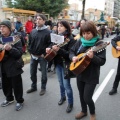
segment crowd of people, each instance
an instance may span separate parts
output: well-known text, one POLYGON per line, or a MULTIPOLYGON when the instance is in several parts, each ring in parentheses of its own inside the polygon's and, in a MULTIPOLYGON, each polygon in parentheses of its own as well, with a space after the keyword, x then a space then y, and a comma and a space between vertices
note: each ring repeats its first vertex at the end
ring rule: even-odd
MULTIPOLYGON (((24 66, 22 59, 22 54, 26 52, 26 43, 28 43, 28 51, 31 57, 30 62, 30 69, 31 87, 26 91, 28 94, 34 92, 38 90, 37 85, 37 74, 38 64, 40 65, 41 77, 41 89, 39 95, 41 96, 46 93, 46 87, 48 79, 47 74, 48 71, 51 71, 51 65, 54 63, 55 70, 57 75, 60 91, 60 100, 58 101, 58 105, 62 105, 67 99, 68 105, 65 112, 70 113, 72 110, 74 105, 73 90, 71 84, 71 77, 65 77, 65 66, 73 62, 75 65, 79 60, 78 55, 86 52, 87 56, 90 61, 89 66, 81 73, 76 76, 77 83, 77 87, 79 92, 79 96, 81 107, 81 109, 79 113, 75 115, 75 119, 80 119, 88 115, 87 105, 90 113, 90 120, 96 120, 95 104, 92 98, 96 86, 99 82, 100 71, 100 67, 104 65, 106 61, 106 50, 101 51, 103 52, 96 53, 90 48, 96 45, 101 39, 99 30, 93 22, 85 19, 81 20, 79 25, 75 28, 80 28, 78 34, 74 35, 72 34, 72 30, 69 22, 62 20, 53 25, 51 21, 46 21, 46 17, 42 14, 38 14, 35 18, 36 23, 32 22, 32 17, 29 17, 24 27, 19 16, 16 21, 18 22, 14 23, 9 20, 3 20, 0 24, 0 29, 1 33, 0 38, 0 53, 4 54, 3 58, 0 62, 0 74, 3 92, 6 98, 0 106, 5 107, 14 102, 14 98, 17 101, 16 106, 16 112, 22 109, 24 101, 23 94, 23 86, 21 74, 23 73, 22 67, 24 66), (51 33, 59 35, 64 37, 64 41, 69 40, 65 45, 61 47, 51 42, 51 33), (45 59, 45 55, 50 53, 52 49, 57 53, 53 60, 49 62, 45 59), (12 36, 17 42, 9 44, 4 39, 9 38, 12 36)), ((120 60, 119 60, 117 73, 115 81, 112 89, 109 94, 112 95, 116 93, 119 82, 120 60)), ((112 39, 112 44, 115 49, 120 50, 120 46, 118 46, 116 42, 120 40, 120 36, 119 35, 112 39)), ((102 33, 102 39, 104 39, 104 34, 106 30, 104 26, 101 27, 102 33)))

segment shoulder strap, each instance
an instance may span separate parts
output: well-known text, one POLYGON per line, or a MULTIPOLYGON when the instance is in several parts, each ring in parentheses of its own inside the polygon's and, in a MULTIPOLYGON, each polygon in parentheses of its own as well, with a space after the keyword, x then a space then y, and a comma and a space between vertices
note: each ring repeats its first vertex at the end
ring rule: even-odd
POLYGON ((79 53, 82 47, 82 44, 81 44, 77 51, 77 55, 79 53))

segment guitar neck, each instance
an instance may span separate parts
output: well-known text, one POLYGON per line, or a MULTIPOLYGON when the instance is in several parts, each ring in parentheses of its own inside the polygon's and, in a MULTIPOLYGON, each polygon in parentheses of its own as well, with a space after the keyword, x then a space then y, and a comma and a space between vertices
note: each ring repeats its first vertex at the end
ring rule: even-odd
MULTIPOLYGON (((17 43, 17 42, 21 40, 19 39, 20 40, 14 40, 13 42, 9 42, 5 44, 13 45, 17 43)), ((0 51, 3 51, 5 49, 4 46, 4 44, 2 48, 0 48, 0 51)))

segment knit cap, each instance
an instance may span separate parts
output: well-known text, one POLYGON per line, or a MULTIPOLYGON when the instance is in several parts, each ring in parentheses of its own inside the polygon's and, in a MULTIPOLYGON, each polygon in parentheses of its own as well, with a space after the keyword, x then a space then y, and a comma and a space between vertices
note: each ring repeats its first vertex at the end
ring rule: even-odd
POLYGON ((4 25, 7 26, 11 31, 11 26, 12 28, 10 20, 3 20, 0 24, 0 25, 4 25))

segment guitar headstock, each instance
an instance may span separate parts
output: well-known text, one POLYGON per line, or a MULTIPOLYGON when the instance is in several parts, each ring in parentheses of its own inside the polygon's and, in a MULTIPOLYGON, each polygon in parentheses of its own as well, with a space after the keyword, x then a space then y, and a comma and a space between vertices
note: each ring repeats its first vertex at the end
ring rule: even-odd
POLYGON ((61 47, 67 44, 70 40, 69 38, 66 38, 64 42, 63 43, 59 45, 61 47))
POLYGON ((68 38, 66 38, 64 42, 69 42, 71 40, 68 38))
POLYGON ((92 47, 92 50, 95 52, 100 52, 104 50, 110 43, 109 41, 98 41, 95 46, 92 47))

